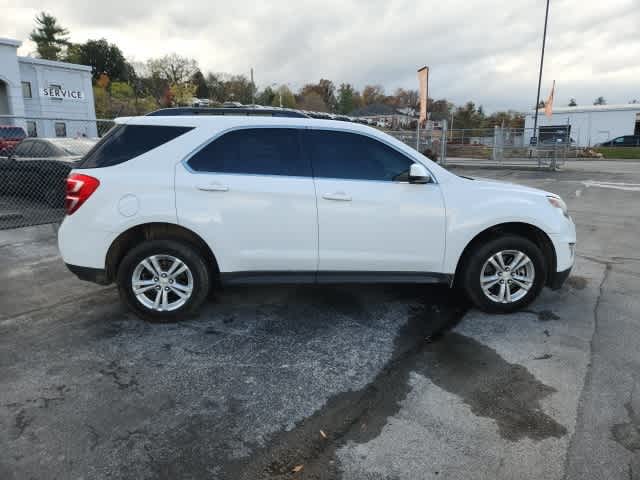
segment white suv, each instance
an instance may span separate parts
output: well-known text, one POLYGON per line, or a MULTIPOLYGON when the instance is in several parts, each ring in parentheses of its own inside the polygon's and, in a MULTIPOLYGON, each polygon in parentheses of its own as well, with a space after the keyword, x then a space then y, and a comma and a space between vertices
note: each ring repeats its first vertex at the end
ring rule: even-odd
POLYGON ((339 121, 230 115, 226 116, 154 116, 121 119, 70 174, 67 183, 67 215, 59 230, 59 247, 66 264, 79 278, 105 284, 116 281, 125 304, 144 318, 161 321, 181 318, 198 310, 212 287, 219 284, 396 282, 443 283, 461 288, 478 308, 491 312, 510 312, 531 302, 545 285, 556 288, 566 280, 574 261, 575 228, 563 201, 557 195, 522 186, 456 176, 399 141, 371 127, 339 121))

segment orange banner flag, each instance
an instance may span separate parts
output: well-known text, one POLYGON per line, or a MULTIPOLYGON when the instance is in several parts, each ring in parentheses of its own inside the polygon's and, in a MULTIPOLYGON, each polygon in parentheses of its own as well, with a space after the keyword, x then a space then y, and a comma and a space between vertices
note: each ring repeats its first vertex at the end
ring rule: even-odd
POLYGON ((418 70, 419 89, 420 109, 419 122, 422 124, 426 123, 427 117, 428 85, 428 81, 429 69, 426 65, 418 70))
POLYGON ((552 88, 549 96, 545 104, 544 111, 545 115, 547 118, 551 118, 553 113, 553 106, 555 91, 555 81, 554 79, 552 88))

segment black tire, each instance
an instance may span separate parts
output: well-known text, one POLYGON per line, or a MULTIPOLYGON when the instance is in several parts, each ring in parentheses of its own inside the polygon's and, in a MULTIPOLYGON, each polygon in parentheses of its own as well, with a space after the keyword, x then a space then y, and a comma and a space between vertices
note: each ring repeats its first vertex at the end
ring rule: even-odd
POLYGON ((533 301, 539 294, 546 282, 547 272, 546 263, 540 248, 528 239, 515 235, 505 235, 490 240, 474 248, 465 260, 462 267, 460 284, 471 301, 477 308, 488 313, 511 313, 524 307, 533 301), (535 272, 533 284, 524 296, 518 300, 510 303, 499 303, 486 296, 481 285, 481 274, 483 266, 494 254, 508 250, 516 250, 525 254, 531 259, 535 272))
POLYGON ((170 322, 182 320, 196 314, 209 294, 211 283, 210 271, 202 254, 190 244, 173 240, 149 240, 138 245, 128 252, 121 262, 117 272, 117 282, 120 296, 123 302, 138 316, 148 321, 155 322, 170 322), (190 297, 183 305, 172 311, 159 311, 146 307, 137 299, 132 287, 132 276, 139 263, 153 255, 170 255, 179 259, 189 268, 193 279, 193 289, 190 297))

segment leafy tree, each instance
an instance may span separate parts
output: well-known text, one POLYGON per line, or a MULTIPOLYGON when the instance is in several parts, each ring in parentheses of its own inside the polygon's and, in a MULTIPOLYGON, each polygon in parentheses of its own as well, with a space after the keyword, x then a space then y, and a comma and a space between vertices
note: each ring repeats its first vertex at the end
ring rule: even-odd
POLYGON ((245 75, 231 75, 224 78, 223 76, 224 94, 224 99, 221 101, 236 101, 245 104, 250 104, 255 93, 255 86, 245 75))
POLYGON ((197 62, 191 58, 181 56, 174 53, 158 58, 147 60, 147 68, 151 75, 156 75, 166 80, 171 84, 181 84, 189 81, 190 79, 198 69, 197 62))
POLYGON ((299 96, 299 100, 297 103, 297 107, 304 110, 314 111, 321 112, 326 112, 328 109, 321 95, 314 91, 309 91, 304 94, 299 96))
POLYGON ((276 94, 271 87, 272 86, 268 86, 258 95, 256 100, 258 104, 268 106, 266 105, 272 105, 276 94))
POLYGON ((208 73, 206 77, 206 82, 208 89, 209 93, 209 97, 213 100, 221 103, 225 101, 225 84, 220 74, 208 73))
POLYGON ((285 108, 296 108, 296 102, 295 97, 289 88, 285 85, 281 85, 277 90, 272 102, 272 106, 281 106, 285 108))
POLYGON ((191 103, 197 89, 197 86, 191 83, 186 82, 184 83, 175 83, 170 86, 170 91, 172 103, 172 106, 187 106, 191 105, 191 103))
POLYGON ((82 44, 73 44, 69 46, 66 57, 66 61, 91 66, 94 80, 97 80, 102 74, 106 74, 113 81, 133 81, 135 77, 135 72, 132 66, 128 63, 119 47, 114 44, 109 44, 105 38, 98 40, 89 40, 82 44))
POLYGON ((600 96, 595 99, 593 104, 596 105, 606 105, 606 101, 604 97, 600 96))
POLYGON ((573 107, 577 106, 577 102, 575 98, 571 98, 568 105, 569 107, 573 107))
POLYGON ((59 25, 57 20, 54 16, 50 15, 43 11, 39 15, 35 17, 36 27, 30 34, 30 38, 36 45, 38 56, 41 58, 51 60, 58 60, 62 48, 69 44, 67 37, 68 35, 68 30, 59 25))
POLYGON ((195 97, 203 99, 209 99, 209 89, 206 81, 204 76, 200 70, 198 70, 191 76, 191 83, 196 86, 195 97))
POLYGON ((298 96, 302 99, 306 97, 313 92, 319 95, 329 111, 336 111, 337 106, 337 102, 335 94, 335 87, 332 81, 325 79, 321 79, 317 84, 308 84, 301 88, 298 96))
POLYGON ((382 103, 384 99, 384 88, 379 85, 366 85, 362 92, 362 97, 364 106, 378 103, 382 103))
POLYGON ((342 114, 348 114, 352 112, 356 107, 354 99, 355 93, 356 93, 352 85, 348 83, 342 83, 338 89, 337 104, 337 111, 342 114))

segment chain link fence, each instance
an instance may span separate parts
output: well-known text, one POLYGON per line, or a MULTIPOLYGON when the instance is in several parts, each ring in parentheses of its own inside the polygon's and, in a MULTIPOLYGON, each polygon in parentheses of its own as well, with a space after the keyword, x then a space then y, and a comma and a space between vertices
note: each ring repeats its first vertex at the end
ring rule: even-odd
POLYGON ((575 156, 575 150, 572 146, 572 141, 566 128, 553 131, 540 131, 535 136, 533 129, 519 129, 496 126, 490 129, 461 129, 449 131, 447 141, 447 160, 452 163, 505 166, 531 166, 554 169, 563 165, 568 157, 575 156))
POLYGON ((74 166, 113 125, 112 120, 83 120, 58 118, 0 116, 0 230, 25 226, 59 222, 64 217, 65 179, 74 166))
MULTIPOLYGON (((115 123, 111 120, 85 120, 37 117, 20 117, 0 115, 0 230, 25 226, 59 222, 64 215, 65 179, 75 164, 115 123)), ((533 130, 496 127, 490 129, 448 130, 446 121, 427 123, 426 127, 419 130, 382 130, 441 164, 510 166, 517 165, 556 168, 564 164, 568 156, 575 154, 568 131, 539 132, 540 137, 536 146, 530 146, 533 130)))

